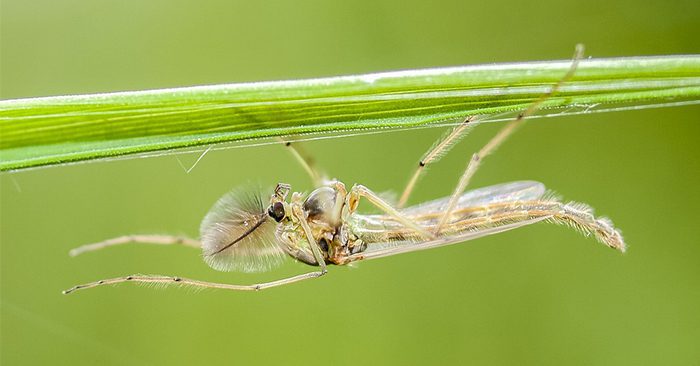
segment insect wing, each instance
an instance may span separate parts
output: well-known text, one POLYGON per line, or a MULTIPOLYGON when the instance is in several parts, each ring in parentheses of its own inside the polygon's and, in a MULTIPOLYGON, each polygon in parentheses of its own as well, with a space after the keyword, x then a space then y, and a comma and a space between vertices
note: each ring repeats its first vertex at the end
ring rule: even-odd
MULTIPOLYGON (((465 192, 459 199, 454 209, 457 210, 461 208, 486 205, 491 203, 517 201, 522 200, 534 200, 543 196, 547 192, 544 184, 534 181, 517 181, 479 188, 465 192)), ((449 197, 446 197, 406 208, 399 211, 408 216, 420 215, 426 212, 445 212, 449 201, 449 197)))
POLYGON ((517 222, 475 231, 469 231, 461 234, 425 241, 405 240, 401 241, 379 242, 370 244, 366 251, 348 257, 350 261, 379 258, 404 253, 429 249, 459 243, 507 231, 546 220, 549 217, 538 217, 517 222))

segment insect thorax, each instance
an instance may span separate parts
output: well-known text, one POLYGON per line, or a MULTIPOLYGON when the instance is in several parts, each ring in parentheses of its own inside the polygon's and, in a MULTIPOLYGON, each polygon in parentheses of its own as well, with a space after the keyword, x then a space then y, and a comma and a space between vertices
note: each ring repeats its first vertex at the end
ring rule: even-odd
MULTIPOLYGON (((356 237, 343 221, 346 197, 346 192, 343 184, 339 182, 332 182, 327 186, 318 188, 309 194, 303 202, 302 207, 306 217, 306 221, 326 263, 331 264, 346 264, 348 256, 360 252, 366 248, 363 242, 356 237)), ((305 263, 312 265, 318 265, 301 224, 292 218, 278 226, 276 235, 287 254, 305 263)))

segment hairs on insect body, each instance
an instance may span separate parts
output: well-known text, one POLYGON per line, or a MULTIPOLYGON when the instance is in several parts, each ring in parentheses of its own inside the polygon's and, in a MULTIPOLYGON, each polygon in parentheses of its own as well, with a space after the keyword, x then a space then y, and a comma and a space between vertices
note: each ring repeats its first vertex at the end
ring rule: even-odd
POLYGON ((262 194, 263 190, 258 186, 247 186, 228 192, 215 203, 200 225, 200 232, 204 261, 214 269, 222 271, 232 271, 255 272, 265 271, 280 264, 284 260, 285 254, 275 236, 275 222, 267 215, 267 203, 262 194))

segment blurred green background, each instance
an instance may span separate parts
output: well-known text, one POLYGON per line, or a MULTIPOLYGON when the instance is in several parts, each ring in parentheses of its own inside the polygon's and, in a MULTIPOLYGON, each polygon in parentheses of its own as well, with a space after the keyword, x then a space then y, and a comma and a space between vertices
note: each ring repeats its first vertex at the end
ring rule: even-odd
MULTIPOLYGON (((278 145, 212 151, 187 175, 179 164, 192 165, 198 154, 90 163, 0 175, 1 364, 143 365, 160 364, 430 364, 442 362, 466 364, 697 364, 700 360, 700 250, 698 220, 700 169, 700 107, 693 106, 534 120, 484 163, 472 186, 526 179, 540 180, 567 198, 591 204, 623 230, 630 248, 623 256, 566 228, 542 224, 454 246, 361 263, 352 268, 331 268, 328 277, 258 293, 146 288, 127 284, 64 296, 59 291, 77 283, 132 273, 158 273, 234 283, 255 283, 308 270, 292 260, 277 271, 263 274, 218 273, 205 266, 198 252, 187 248, 123 247, 69 259, 67 250, 78 245, 128 233, 169 233, 197 236, 199 221, 223 192, 250 181, 270 186, 283 180, 302 192, 312 187, 291 156, 278 145)), ((587 55, 597 57, 700 53, 700 4, 696 1, 446 1, 266 2, 213 1, 1 1, 1 99, 325 76, 450 65, 569 58, 577 41, 587 44, 587 55)), ((426 129, 310 142, 306 145, 326 172, 350 184, 358 181, 378 191, 401 190, 420 156, 444 130, 426 129)), ((497 124, 479 127, 423 178, 412 202, 445 196, 452 190, 468 156, 497 131, 497 124)))

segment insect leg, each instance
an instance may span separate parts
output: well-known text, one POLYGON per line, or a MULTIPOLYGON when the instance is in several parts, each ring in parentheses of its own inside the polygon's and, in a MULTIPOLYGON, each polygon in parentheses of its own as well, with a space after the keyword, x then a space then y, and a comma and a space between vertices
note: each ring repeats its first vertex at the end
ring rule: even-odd
POLYGON ((310 246, 315 259, 321 270, 317 276, 323 276, 327 271, 325 261, 320 251, 320 248, 318 244, 313 235, 313 233, 309 225, 303 212, 302 205, 301 201, 292 202, 292 213, 296 218, 300 224, 306 236, 308 242, 310 246))
POLYGON ((279 138, 279 139, 289 150, 302 167, 307 173, 316 187, 320 187, 324 181, 322 174, 319 173, 315 166, 314 158, 303 148, 299 142, 296 142, 279 138))
POLYGON ((456 143, 467 134, 469 130, 473 127, 477 116, 470 116, 465 119, 448 134, 440 140, 425 153, 419 162, 417 168, 404 189, 397 206, 400 208, 405 205, 419 178, 424 171, 427 165, 437 161, 456 143))
POLYGON ((76 256, 84 253, 98 250, 113 246, 134 243, 146 243, 160 245, 181 245, 196 248, 201 248, 201 243, 197 240, 181 236, 157 235, 126 235, 98 242, 80 246, 69 251, 69 256, 76 256))
POLYGON ((197 280, 174 276, 154 275, 142 275, 138 274, 102 280, 75 286, 69 289, 63 291, 63 294, 69 294, 78 290, 82 290, 96 287, 104 285, 119 284, 117 283, 128 282, 169 285, 174 284, 201 288, 220 289, 239 291, 254 291, 279 286, 296 282, 307 279, 319 277, 323 274, 317 271, 282 279, 258 284, 248 285, 239 285, 210 282, 197 280))
POLYGON ((204 288, 233 290, 236 291, 248 291, 259 290, 288 284, 308 279, 320 277, 327 273, 325 261, 320 252, 318 245, 313 237, 312 232, 302 213, 300 205, 293 204, 293 213, 299 220, 308 240, 315 258, 321 269, 320 271, 316 271, 264 283, 249 285, 242 285, 218 283, 197 280, 174 276, 152 275, 142 275, 138 274, 102 280, 75 286, 62 292, 66 295, 76 291, 106 285, 129 282, 170 285, 174 284, 204 288))
POLYGON ((558 91, 562 85, 570 79, 574 74, 580 60, 583 56, 584 49, 583 45, 577 44, 571 65, 566 74, 548 91, 542 95, 525 110, 519 114, 515 119, 507 123, 488 143, 472 156, 450 199, 444 214, 436 227, 436 233, 439 233, 451 215, 459 197, 466 188, 470 180, 480 165, 483 158, 490 154, 495 150, 520 126, 524 123, 525 119, 535 113, 546 99, 550 97, 558 91))
POLYGON ((351 214, 356 211, 361 197, 365 197, 372 204, 397 220, 397 221, 421 234, 427 238, 435 238, 435 235, 419 225, 401 213, 395 208, 381 198, 375 193, 366 187, 362 185, 355 184, 351 189, 346 198, 346 204, 349 214, 351 214))

